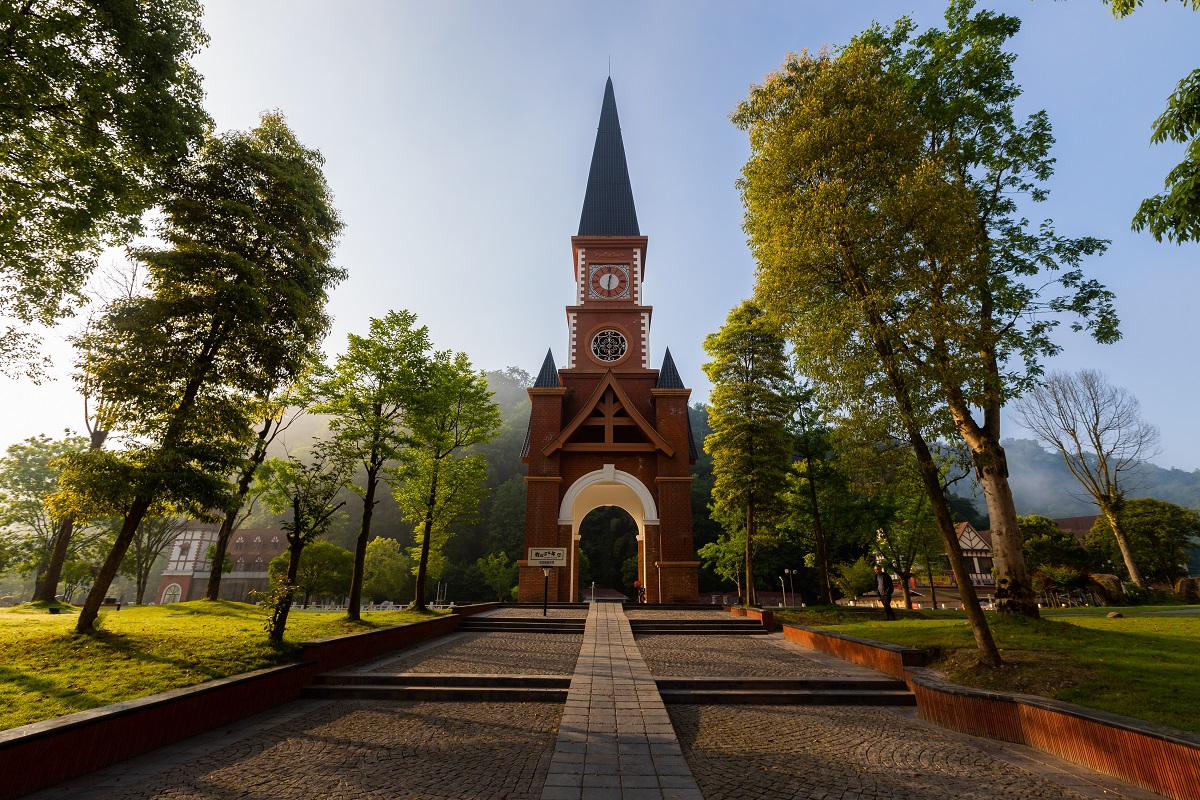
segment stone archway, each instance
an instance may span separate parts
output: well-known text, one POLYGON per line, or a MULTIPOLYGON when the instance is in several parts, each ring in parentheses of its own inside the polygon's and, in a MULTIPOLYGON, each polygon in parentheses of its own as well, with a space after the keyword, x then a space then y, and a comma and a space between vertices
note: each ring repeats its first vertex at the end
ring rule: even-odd
POLYGON ((580 526, 587 515, 594 509, 605 506, 616 506, 625 511, 637 526, 639 581, 647 587, 647 560, 646 556, 647 528, 651 528, 652 538, 657 535, 659 523, 657 505, 651 492, 636 476, 618 469, 612 464, 605 464, 602 468, 586 474, 575 481, 564 494, 559 508, 558 525, 570 527, 569 579, 568 598, 578 598, 580 589, 578 581, 579 568, 580 526))

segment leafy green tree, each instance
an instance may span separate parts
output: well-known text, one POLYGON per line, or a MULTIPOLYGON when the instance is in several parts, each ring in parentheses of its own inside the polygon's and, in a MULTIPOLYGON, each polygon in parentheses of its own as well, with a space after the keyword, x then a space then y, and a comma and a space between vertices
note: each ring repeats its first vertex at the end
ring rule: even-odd
POLYGON ((817 393, 809 386, 802 386, 797 394, 797 406, 792 422, 796 461, 789 476, 789 488, 792 497, 798 499, 803 496, 807 503, 807 515, 812 536, 814 561, 818 572, 817 604, 832 602, 832 585, 830 577, 826 529, 822 521, 819 484, 830 477, 829 459, 832 454, 827 427, 823 422, 824 413, 818 402, 817 393))
POLYGON ((476 512, 484 491, 483 482, 487 476, 486 460, 479 454, 468 454, 472 448, 490 441, 500 426, 500 416, 484 376, 474 370, 466 354, 444 351, 432 354, 423 386, 404 415, 404 423, 412 440, 401 456, 395 475, 400 481, 393 491, 405 520, 416 525, 416 580, 414 608, 426 611, 426 585, 433 553, 435 571, 444 544, 454 523, 476 512))
POLYGON ((334 498, 349 479, 350 464, 336 460, 336 455, 325 443, 318 443, 305 458, 290 456, 286 459, 271 459, 265 463, 261 492, 267 507, 274 513, 284 515, 283 526, 288 542, 286 571, 272 582, 268 595, 270 615, 268 622, 269 639, 281 644, 295 590, 301 587, 299 579, 301 559, 306 547, 326 532, 334 515, 346 502, 334 502, 334 498))
POLYGON ((198 0, 153 0, 149 2, 100 2, 96 0, 29 0, 0 5, 0 287, 0 316, 18 322, 0 331, 0 370, 12 375, 24 361, 26 371, 36 373, 33 338, 20 327, 34 322, 49 323, 67 314, 82 301, 81 287, 95 266, 101 247, 124 241, 140 229, 142 212, 156 203, 162 177, 182 161, 210 121, 202 106, 201 77, 189 61, 208 40, 201 27, 202 8, 198 0))
POLYGON ((409 582, 411 575, 411 565, 402 545, 394 539, 379 537, 368 543, 364 567, 363 594, 375 603, 385 600, 397 602, 410 591, 409 582))
POLYGON ((856 599, 861 595, 873 590, 875 586, 874 564, 864 556, 852 563, 842 563, 835 566, 833 582, 845 596, 856 599))
POLYGON ((1041 442, 1058 450, 1071 473, 1096 503, 1114 538, 1131 581, 1141 587, 1145 585, 1135 550, 1120 522, 1129 482, 1140 473, 1144 461, 1154 454, 1159 435, 1157 428, 1141 419, 1139 400, 1125 389, 1110 385, 1103 374, 1094 370, 1082 370, 1075 374, 1054 372, 1039 386, 1017 401, 1018 419, 1037 436, 1041 442))
MULTIPOLYGON (((1147 582, 1172 583, 1179 578, 1188 576, 1189 551, 1200 537, 1200 515, 1196 511, 1151 498, 1127 500, 1118 513, 1118 519, 1125 532, 1136 562, 1143 566, 1143 577, 1147 582)), ((1111 525, 1106 516, 1100 516, 1085 539, 1086 546, 1117 567, 1125 561, 1112 534, 1111 525)), ((1122 577, 1130 577, 1126 570, 1122 577)))
POLYGON ((254 399, 296 382, 330 323, 324 309, 329 289, 345 276, 332 262, 332 245, 341 228, 324 179, 320 154, 301 145, 280 114, 270 113, 252 131, 209 138, 193 160, 181 167, 167 185, 159 234, 168 246, 133 251, 148 268, 147 295, 117 302, 87 335, 86 358, 76 365, 122 409, 121 427, 138 448, 122 465, 101 457, 95 469, 79 457, 69 463, 61 497, 63 509, 113 507, 115 500, 128 497, 125 522, 77 620, 77 631, 90 632, 106 592, 142 518, 158 499, 200 518, 229 505, 230 486, 225 476, 234 472, 250 436, 254 399), (87 496, 89 486, 109 490, 118 497, 87 496))
MULTIPOLYGON (((53 440, 43 434, 7 447, 5 458, 0 459, 0 535, 8 542, 11 561, 23 572, 27 572, 40 582, 50 560, 59 525, 46 506, 46 498, 56 491, 60 472, 59 460, 68 454, 81 452, 86 446, 86 440, 67 432, 62 440, 53 440)), ((54 600, 53 590, 49 599, 54 600)))
POLYGON ((264 397, 251 404, 256 407, 251 415, 261 419, 261 427, 234 463, 234 486, 223 510, 220 529, 208 560, 211 566, 205 600, 219 601, 223 573, 231 571, 227 555, 228 544, 233 532, 252 513, 255 497, 252 493, 252 485, 259 468, 265 460, 270 446, 280 433, 288 428, 303 411, 298 409, 289 409, 287 399, 291 393, 285 393, 283 401, 274 401, 269 397, 264 397))
POLYGON ((743 528, 723 533, 717 541, 708 543, 700 547, 697 554, 703 565, 720 577, 735 584, 739 597, 743 597, 742 582, 745 574, 744 561, 747 549, 745 545, 745 532, 743 528))
MULTIPOLYGON (((1133 220, 1133 229, 1139 231, 1149 228, 1156 240, 1161 242, 1164 237, 1177 243, 1200 240, 1200 69, 1196 69, 1182 79, 1168 101, 1167 109, 1154 121, 1151 142, 1155 144, 1173 141, 1186 145, 1184 160, 1170 171, 1165 180, 1165 192, 1143 201, 1133 220)), ((1114 16, 1119 19, 1129 15, 1142 4, 1142 0, 1104 0, 1111 6, 1114 16)), ((1200 10, 1200 0, 1183 0, 1184 5, 1190 5, 1193 10, 1200 10)))
POLYGON ((497 599, 503 601, 510 592, 516 581, 518 569, 516 564, 510 563, 507 556, 503 553, 494 553, 484 558, 479 559, 477 563, 485 582, 497 593, 497 599))
POLYGON ((402 417, 424 380, 424 369, 430 344, 426 327, 415 328, 416 316, 408 311, 391 311, 382 319, 371 318, 368 337, 349 334, 347 351, 339 357, 330 374, 319 381, 314 389, 316 401, 311 410, 315 413, 331 415, 330 426, 334 443, 345 459, 358 461, 366 474, 362 486, 353 485, 363 501, 362 518, 354 553, 354 563, 347 614, 350 620, 359 620, 366 549, 369 541, 377 490, 385 464, 400 457, 406 442, 406 433, 400 426, 402 417))
POLYGON ((747 301, 731 311, 722 330, 705 338, 704 347, 711 360, 702 367, 714 387, 710 395, 709 420, 713 432, 705 439, 704 450, 712 456, 714 480, 712 500, 713 515, 721 521, 727 531, 744 530, 745 603, 756 604, 753 567, 755 550, 767 539, 764 528, 775 522, 783 512, 782 498, 793 445, 788 426, 792 415, 795 388, 791 379, 783 336, 756 304, 747 301))
MULTIPOLYGON (((311 596, 335 597, 340 598, 348 592, 353 566, 353 553, 326 541, 313 541, 302 549, 296 576, 296 587, 303 592, 302 607, 307 609, 311 596)), ((291 554, 286 552, 274 558, 268 565, 269 577, 274 581, 286 580, 291 554)))
POLYGON ((1018 518, 1024 543, 1026 563, 1032 571, 1042 567, 1067 566, 1079 571, 1090 570, 1094 565, 1094 558, 1075 538, 1073 534, 1060 528, 1055 521, 1047 517, 1038 515, 1031 515, 1018 518))

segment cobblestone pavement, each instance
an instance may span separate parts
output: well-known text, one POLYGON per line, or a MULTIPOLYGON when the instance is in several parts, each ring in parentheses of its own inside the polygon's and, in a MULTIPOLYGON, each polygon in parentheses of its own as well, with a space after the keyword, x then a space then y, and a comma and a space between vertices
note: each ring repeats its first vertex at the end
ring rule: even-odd
MULTIPOLYGON (((503 607, 495 611, 482 616, 489 618, 516 618, 543 617, 541 607, 533 608, 503 607)), ((588 612, 586 608, 548 608, 546 616, 550 618, 571 619, 586 619, 588 612)))
POLYGON ((856 707, 676 706, 667 707, 687 760, 706 800, 801 800, 858 800, 965 800, 1005 798, 1073 799, 1105 797, 1150 798, 1156 795, 1059 761, 1061 769, 1017 754, 990 753, 977 745, 982 741, 938 729, 919 720, 912 711, 856 707))
POLYGON ((368 669, 372 672, 401 673, 438 673, 568 675, 573 674, 583 637, 579 634, 558 634, 511 632, 461 633, 444 644, 430 648, 423 647, 416 651, 406 651, 397 658, 376 661, 368 669))
POLYGON ((222 746, 205 746, 189 739, 189 749, 168 757, 161 751, 105 771, 31 797, 40 800, 67 798, 78 800, 229 800, 236 798, 268 798, 275 800, 342 798, 446 800, 453 798, 506 798, 510 800, 539 797, 554 751, 562 708, 557 704, 379 702, 375 701, 303 701, 292 705, 288 719, 222 746), (294 714, 297 706, 308 713, 294 714))
POLYGON ((631 619, 679 619, 702 620, 724 620, 729 618, 727 613, 719 606, 714 606, 714 610, 690 610, 678 609, 656 610, 651 606, 625 606, 625 614, 631 619))
POLYGON ((814 677, 846 674, 845 670, 830 669, 799 653, 785 648, 765 637, 746 635, 668 635, 650 634, 636 637, 637 643, 648 666, 655 677, 671 676, 680 677, 814 677))

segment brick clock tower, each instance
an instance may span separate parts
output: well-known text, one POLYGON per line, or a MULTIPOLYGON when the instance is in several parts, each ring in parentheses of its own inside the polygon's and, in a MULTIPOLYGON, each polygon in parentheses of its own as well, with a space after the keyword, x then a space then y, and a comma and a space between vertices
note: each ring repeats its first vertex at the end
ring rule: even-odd
MULTIPOLYGON (((620 506, 638 526, 638 574, 648 603, 698 602, 698 566, 692 536, 690 466, 697 460, 688 417, 689 389, 684 387, 668 349, 660 369, 651 369, 648 340, 653 309, 643 303, 647 240, 639 231, 611 78, 606 85, 578 234, 572 238, 574 302, 565 309, 569 334, 566 368, 558 369, 551 349, 529 393, 532 407, 523 460, 528 465, 525 546, 566 548, 569 565, 552 570, 547 598, 552 602, 571 602, 581 598, 578 574, 581 521, 591 511, 602 506, 620 506)), ((523 602, 542 601, 544 579, 542 569, 521 561, 519 599, 523 602)))

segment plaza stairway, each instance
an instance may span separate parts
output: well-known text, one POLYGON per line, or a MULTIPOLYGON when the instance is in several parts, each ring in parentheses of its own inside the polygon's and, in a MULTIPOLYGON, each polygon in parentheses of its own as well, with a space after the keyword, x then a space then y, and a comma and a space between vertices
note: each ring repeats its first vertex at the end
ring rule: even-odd
POLYGON ((305 697, 316 699, 352 699, 447 701, 537 702, 564 703, 567 698, 572 676, 545 676, 468 674, 378 673, 340 672, 321 675, 303 693, 305 697))

